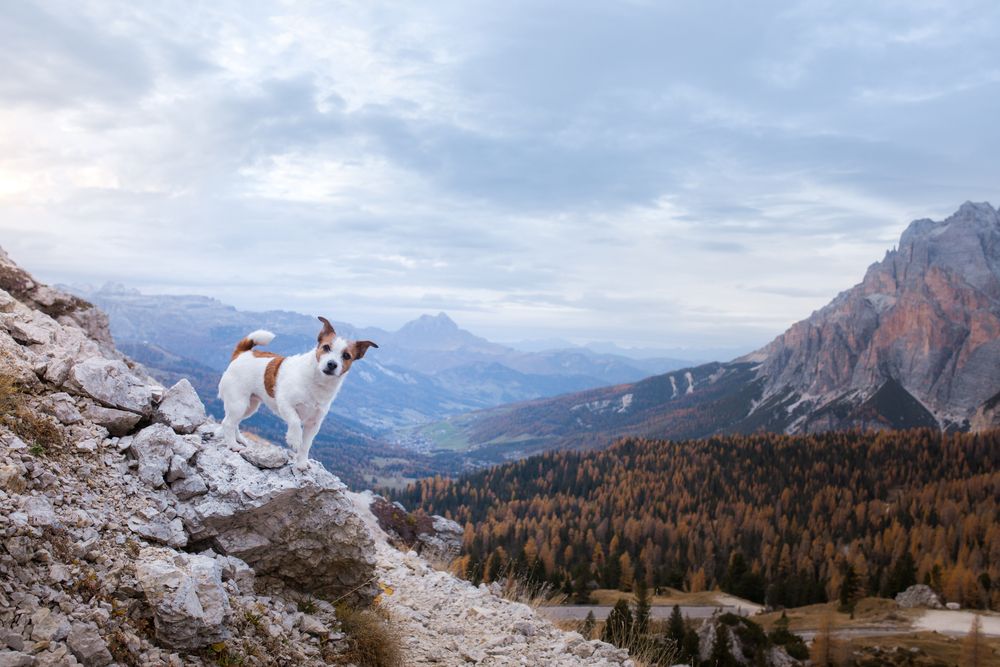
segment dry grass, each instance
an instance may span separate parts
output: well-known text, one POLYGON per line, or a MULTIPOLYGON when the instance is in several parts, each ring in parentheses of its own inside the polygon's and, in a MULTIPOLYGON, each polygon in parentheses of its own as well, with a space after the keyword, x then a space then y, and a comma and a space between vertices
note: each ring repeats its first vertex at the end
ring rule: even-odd
POLYGON ((27 406, 27 393, 9 376, 0 376, 0 423, 8 428, 28 444, 33 455, 41 455, 63 445, 62 431, 52 420, 45 416, 37 414, 27 406))
POLYGON ((389 618, 387 612, 377 607, 370 609, 356 609, 343 605, 339 605, 336 614, 349 643, 349 649, 342 657, 348 662, 364 667, 402 667, 404 664, 401 638, 389 618))
MULTIPOLYGON (((851 640, 851 648, 855 649, 868 646, 875 646, 887 649, 891 649, 898 646, 907 649, 918 649, 930 657, 950 665, 963 665, 962 638, 950 637, 932 632, 919 632, 911 634, 880 637, 868 637, 851 640)), ((993 653, 993 662, 988 662, 984 664, 1000 664, 1000 639, 983 637, 983 642, 993 653)))
MULTIPOLYGON (((834 630, 871 627, 909 627, 909 622, 906 612, 899 609, 893 601, 879 598, 864 598, 857 602, 853 619, 850 614, 837 611, 838 603, 833 602, 788 609, 784 611, 789 621, 789 629, 794 632, 815 631, 829 618, 830 627, 834 630)), ((781 610, 754 616, 754 621, 763 626, 767 630, 771 630, 782 614, 781 610)))

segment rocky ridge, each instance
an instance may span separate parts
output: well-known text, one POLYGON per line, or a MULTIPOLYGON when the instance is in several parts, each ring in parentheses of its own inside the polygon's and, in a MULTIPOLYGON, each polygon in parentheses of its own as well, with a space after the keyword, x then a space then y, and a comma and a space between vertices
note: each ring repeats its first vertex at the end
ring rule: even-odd
MULTIPOLYGON (((260 440, 238 454, 223 447, 189 383, 163 388, 112 347, 105 317, 87 303, 39 284, 0 252, 0 508, 0 665, 70 665, 343 664, 352 641, 341 632, 334 604, 375 605, 403 630, 405 664, 631 664, 625 652, 556 629, 527 608, 431 568, 423 558, 394 549, 364 503, 315 461, 304 473, 292 470, 285 450, 260 440)), ((447 554, 456 527, 442 524, 436 547, 447 554)))
POLYGON ((602 447, 625 435, 673 439, 702 438, 717 434, 765 431, 795 434, 852 429, 895 429, 924 428, 976 432, 1000 426, 1000 214, 988 203, 966 203, 944 221, 918 220, 909 224, 897 247, 869 267, 863 280, 756 352, 725 363, 711 363, 654 376, 641 381, 508 406, 451 418, 446 429, 435 423, 422 431, 432 438, 438 432, 473 449, 508 448, 516 441, 523 456, 557 448, 602 447))

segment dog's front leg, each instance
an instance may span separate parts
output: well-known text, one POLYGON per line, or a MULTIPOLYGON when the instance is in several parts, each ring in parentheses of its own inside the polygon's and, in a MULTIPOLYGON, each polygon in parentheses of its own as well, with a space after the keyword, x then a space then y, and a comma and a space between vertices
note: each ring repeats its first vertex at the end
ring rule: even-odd
POLYGON ((296 468, 300 470, 306 469, 308 465, 309 452, 313 441, 323 421, 322 417, 315 417, 305 421, 303 428, 303 439, 302 444, 297 453, 296 462, 296 468))
POLYGON ((294 407, 279 403, 279 413, 282 418, 287 424, 286 441, 287 446, 294 452, 298 453, 301 449, 303 441, 303 431, 301 419, 294 407))

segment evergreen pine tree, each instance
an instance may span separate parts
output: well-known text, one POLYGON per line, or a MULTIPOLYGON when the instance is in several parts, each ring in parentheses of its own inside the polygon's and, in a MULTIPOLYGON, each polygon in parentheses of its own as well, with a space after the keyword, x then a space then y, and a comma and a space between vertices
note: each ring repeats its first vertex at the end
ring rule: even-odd
POLYGON ((627 648, 633 631, 633 617, 626 600, 622 597, 611 610, 605 624, 601 639, 620 648, 627 648))
POLYGON ((715 636, 707 663, 708 667, 738 667, 739 664, 733 655, 731 650, 728 629, 721 623, 716 623, 715 631, 715 636))
POLYGON ((685 632, 685 623, 678 605, 674 605, 668 621, 667 636, 675 642, 676 646, 680 647, 683 643, 685 632))

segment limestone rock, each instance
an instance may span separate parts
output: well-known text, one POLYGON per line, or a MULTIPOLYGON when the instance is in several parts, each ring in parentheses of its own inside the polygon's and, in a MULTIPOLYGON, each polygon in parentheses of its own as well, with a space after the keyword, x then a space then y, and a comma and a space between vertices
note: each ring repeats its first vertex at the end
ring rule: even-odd
POLYGON ((141 514, 134 515, 128 519, 127 525, 132 531, 149 540, 177 548, 186 546, 188 541, 182 522, 179 518, 168 519, 160 512, 150 517, 146 517, 141 514))
POLYGON ((115 408, 145 415, 152 414, 152 389, 122 361, 94 357, 75 364, 72 368, 66 383, 68 388, 91 397, 107 407, 115 408))
POLYGON ((35 641, 62 641, 69 635, 71 628, 70 624, 66 616, 58 612, 54 613, 46 607, 41 607, 31 617, 32 628, 31 639, 35 641))
POLYGON ((163 486, 172 461, 175 456, 186 462, 198 452, 194 445, 180 437, 168 426, 161 424, 154 424, 140 431, 132 440, 131 449, 139 461, 138 474, 141 479, 155 488, 163 486))
POLYGON ((462 527, 456 522, 447 518, 435 515, 432 519, 432 533, 422 533, 418 534, 419 552, 424 558, 434 561, 449 563, 457 557, 461 548, 464 531, 462 527))
POLYGON ((184 378, 168 389, 153 413, 153 422, 169 425, 176 433, 187 434, 192 433, 207 420, 206 409, 188 379, 184 378))
POLYGON ((207 446, 197 457, 195 467, 210 489, 209 493, 177 506, 193 542, 208 541, 217 552, 238 557, 252 567, 259 577, 276 577, 296 589, 337 597, 349 593, 360 600, 374 597, 372 536, 345 494, 347 488, 334 476, 315 464, 302 473, 286 467, 275 470, 261 470, 223 445, 207 446))
POLYGON ((83 421, 83 417, 75 405, 71 396, 64 392, 59 392, 48 396, 46 401, 41 406, 44 411, 58 419, 60 423, 67 425, 71 425, 79 423, 83 421))
POLYGON ((288 464, 289 458, 287 450, 274 445, 251 442, 252 443, 239 452, 242 457, 258 468, 265 469, 273 469, 282 467, 288 464))
POLYGON ((113 662, 113 658, 104 639, 100 635, 96 624, 92 622, 85 623, 74 623, 67 639, 67 645, 75 657, 86 667, 105 667, 113 662))
POLYGON ((940 609, 944 608, 938 595, 929 586, 922 584, 917 584, 907 588, 906 590, 896 595, 895 600, 901 608, 925 608, 940 609))
POLYGON ((83 416, 89 420, 106 428, 112 436, 123 436, 131 432, 142 419, 142 415, 132 412, 95 405, 89 405, 84 409, 83 416))
POLYGON ((147 548, 142 550, 136 563, 136 578, 154 612, 154 625, 157 639, 170 649, 193 650, 227 639, 228 632, 225 626, 231 611, 226 593, 222 586, 221 569, 214 559, 205 556, 180 553, 160 548, 147 548))
POLYGON ((20 651, 0 651, 0 667, 35 667, 38 663, 35 657, 20 651))

